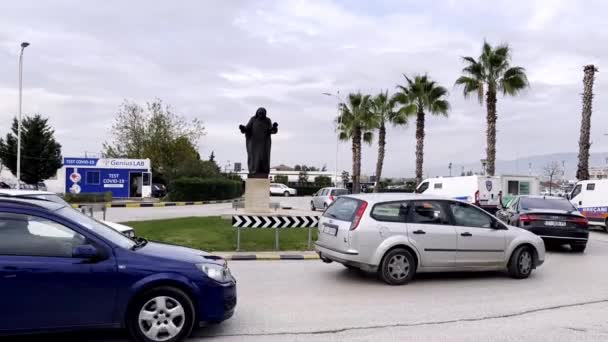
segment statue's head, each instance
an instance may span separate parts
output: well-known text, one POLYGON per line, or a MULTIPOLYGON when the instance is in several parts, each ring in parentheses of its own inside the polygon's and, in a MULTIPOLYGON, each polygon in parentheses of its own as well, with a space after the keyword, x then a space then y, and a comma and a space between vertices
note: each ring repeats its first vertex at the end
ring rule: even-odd
POLYGON ((255 114, 257 118, 266 118, 266 109, 262 107, 261 107, 257 109, 256 114, 255 114))

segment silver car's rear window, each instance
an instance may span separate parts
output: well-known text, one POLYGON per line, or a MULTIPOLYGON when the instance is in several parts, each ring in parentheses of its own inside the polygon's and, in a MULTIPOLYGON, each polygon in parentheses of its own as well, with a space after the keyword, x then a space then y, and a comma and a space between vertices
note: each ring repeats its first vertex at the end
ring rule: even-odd
POLYGON ((362 201, 353 198, 347 197, 340 197, 324 212, 323 216, 345 221, 351 222, 353 219, 358 208, 362 201))
POLYGON ((339 196, 349 194, 348 190, 346 189, 334 189, 331 191, 331 195, 335 196, 339 196))

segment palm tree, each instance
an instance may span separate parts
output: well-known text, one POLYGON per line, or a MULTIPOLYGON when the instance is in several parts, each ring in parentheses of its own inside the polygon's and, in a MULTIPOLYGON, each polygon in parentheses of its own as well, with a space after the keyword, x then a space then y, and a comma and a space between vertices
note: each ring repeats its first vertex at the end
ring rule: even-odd
POLYGON ((375 128, 376 123, 375 119, 370 110, 371 104, 371 95, 362 95, 359 91, 358 93, 349 93, 346 103, 340 103, 340 114, 337 120, 340 140, 352 140, 352 151, 353 169, 352 171, 353 193, 359 193, 360 189, 361 159, 361 147, 362 141, 371 143, 373 136, 371 130, 375 128))
POLYGON ((583 96, 582 117, 579 142, 579 151, 577 173, 576 175, 578 180, 585 180, 589 179, 589 172, 588 167, 590 143, 590 136, 592 108, 594 74, 599 70, 593 65, 586 65, 584 68, 584 77, 583 81, 584 89, 583 96))
POLYGON ((497 113, 496 109, 497 97, 497 92, 500 91, 505 95, 515 96, 529 85, 524 68, 516 66, 511 68, 510 64, 511 56, 509 45, 505 44, 493 48, 488 42, 484 41, 481 54, 477 60, 472 57, 462 57, 467 65, 462 71, 464 75, 458 78, 455 83, 457 85, 462 85, 464 97, 468 98, 472 93, 476 93, 480 104, 483 104, 484 98, 484 94, 487 108, 487 148, 486 153, 487 165, 486 170, 488 175, 493 176, 495 172, 496 148, 496 131, 497 113))
POLYGON ((405 113, 395 110, 397 104, 394 98, 389 98, 388 91, 377 94, 372 100, 371 110, 377 122, 378 132, 378 154, 376 168, 376 176, 377 184, 374 188, 374 192, 378 192, 380 188, 379 184, 381 179, 385 154, 386 136, 386 123, 391 123, 394 125, 406 125, 408 116, 405 113))
POLYGON ((404 75, 407 82, 406 86, 397 85, 399 92, 394 96, 394 100, 401 105, 399 111, 402 115, 406 115, 416 114, 416 186, 422 181, 423 167, 424 145, 425 127, 425 111, 431 113, 429 114, 447 116, 450 107, 449 103, 445 98, 447 95, 447 90, 433 81, 426 75, 416 75, 413 80, 404 75))

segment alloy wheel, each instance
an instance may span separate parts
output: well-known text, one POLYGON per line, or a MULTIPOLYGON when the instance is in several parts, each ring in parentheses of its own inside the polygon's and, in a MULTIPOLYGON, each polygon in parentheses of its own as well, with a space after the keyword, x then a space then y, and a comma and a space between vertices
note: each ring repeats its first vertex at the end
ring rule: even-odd
POLYGON ((151 340, 160 342, 169 340, 178 335, 183 330, 186 319, 184 308, 176 299, 166 296, 161 296, 150 299, 141 309, 138 318, 139 327, 144 335, 151 340))
POLYGON ((388 272, 391 277, 396 280, 401 280, 407 277, 410 271, 410 266, 409 262, 405 256, 401 254, 398 254, 391 257, 388 264, 388 272))
POLYGON ((519 256, 518 265, 521 273, 523 274, 527 274, 531 271, 532 267, 532 257, 531 253, 527 250, 523 250, 519 256))

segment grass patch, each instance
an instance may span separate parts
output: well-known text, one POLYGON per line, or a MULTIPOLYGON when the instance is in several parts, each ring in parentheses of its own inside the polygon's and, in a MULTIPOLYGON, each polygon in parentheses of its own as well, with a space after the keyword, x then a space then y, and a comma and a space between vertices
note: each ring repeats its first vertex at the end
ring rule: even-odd
MULTIPOLYGON (((144 221, 136 221, 123 223, 136 229, 136 234, 149 240, 164 242, 186 246, 207 251, 234 251, 236 247, 236 228, 232 228, 231 221, 219 217, 189 217, 184 218, 144 221)), ((275 237, 275 229, 261 228, 254 229, 241 229, 241 251, 274 251, 275 237)), ((279 246, 281 250, 307 250, 308 228, 284 228, 279 231, 279 246)), ((317 229, 313 229, 312 236, 312 242, 317 239, 317 229)))

